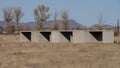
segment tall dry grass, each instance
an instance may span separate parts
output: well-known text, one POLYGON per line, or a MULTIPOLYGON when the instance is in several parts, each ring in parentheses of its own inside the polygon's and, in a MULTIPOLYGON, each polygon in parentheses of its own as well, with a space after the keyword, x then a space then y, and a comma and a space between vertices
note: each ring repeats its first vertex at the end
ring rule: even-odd
POLYGON ((3 42, 5 43, 0 43, 0 68, 119 68, 120 66, 120 45, 116 44, 81 44, 63 43, 55 43, 57 44, 49 43, 31 43, 9 42, 10 43, 3 42))
POLYGON ((0 42, 19 42, 20 38, 19 40, 19 35, 0 35, 0 42))
MULTIPOLYGON (((0 37, 0 68, 120 68, 120 46, 118 43, 108 44, 96 43, 92 44, 92 43, 86 44, 82 44, 64 43, 35 43, 27 42, 29 43, 21 42, 17 42, 19 41, 19 37, 18 35, 12 36, 13 35, 8 36, 5 35, 1 36, 0 37)), ((117 40, 116 38, 120 39, 117 37, 114 39, 117 40)))

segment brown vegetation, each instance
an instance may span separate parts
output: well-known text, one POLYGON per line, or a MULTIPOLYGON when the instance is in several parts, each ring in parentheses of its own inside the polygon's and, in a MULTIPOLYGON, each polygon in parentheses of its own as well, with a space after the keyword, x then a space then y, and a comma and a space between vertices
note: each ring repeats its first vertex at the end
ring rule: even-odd
POLYGON ((43 25, 44 22, 49 18, 49 14, 47 13, 49 10, 49 8, 48 7, 43 5, 39 5, 38 7, 34 9, 34 14, 36 22, 37 28, 37 30, 40 30, 44 28, 43 25))
POLYGON ((63 12, 62 10, 62 14, 63 24, 63 28, 64 30, 68 30, 69 28, 69 18, 68 13, 65 9, 63 12))
POLYGON ((5 27, 6 33, 10 34, 9 33, 8 29, 9 31, 10 21, 12 21, 12 8, 4 8, 3 11, 4 20, 6 23, 5 27))
POLYGON ((16 42, 18 41, 19 37, 18 35, 14 36, 15 35, 8 36, 10 35, 4 36, 5 35, 1 36, 0 37, 1 39, 2 37, 4 40, 3 42, 2 40, 0 43, 0 68, 119 68, 120 66, 120 45, 118 44, 101 44, 97 43, 91 44, 93 43, 87 44, 82 44, 64 43, 33 43, 27 42, 29 43, 20 42, 16 42), (11 42, 4 42, 7 41, 10 41, 11 42), (14 40, 12 41, 9 40, 14 40), (15 41, 16 39, 17 41, 15 41))
POLYGON ((20 35, 0 35, 0 43, 5 42, 19 42, 20 41, 19 36, 20 35))
POLYGON ((21 17, 22 19, 23 14, 20 8, 18 7, 14 8, 4 8, 3 10, 4 20, 6 23, 5 30, 7 34, 12 34, 16 32, 14 31, 19 31, 19 26, 20 28, 19 24, 21 17), (16 27, 15 25, 11 25, 10 21, 11 22, 12 21, 13 23, 13 19, 16 23, 16 27))
POLYGON ((21 8, 17 7, 15 8, 13 8, 13 12, 12 15, 13 19, 16 23, 16 31, 18 31, 19 33, 20 29, 20 24, 19 26, 20 21, 23 16, 23 11, 22 13, 21 8))
POLYGON ((80 44, 64 43, 58 44, 60 43, 55 44, 49 43, 14 43, 10 42, 12 43, 0 43, 0 67, 3 68, 119 68, 120 66, 120 46, 117 44, 80 44))
POLYGON ((50 29, 59 30, 59 22, 57 18, 58 18, 58 15, 55 11, 54 18, 54 22, 53 23, 50 27, 50 29))

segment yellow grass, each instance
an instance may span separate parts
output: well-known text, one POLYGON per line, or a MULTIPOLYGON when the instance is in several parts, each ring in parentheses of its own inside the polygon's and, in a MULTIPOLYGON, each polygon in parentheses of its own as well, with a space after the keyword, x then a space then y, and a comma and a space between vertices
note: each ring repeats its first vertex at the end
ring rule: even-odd
POLYGON ((118 44, 96 44, 98 43, 90 44, 81 44, 63 43, 30 43, 12 42, 0 42, 0 68, 120 68, 120 45, 118 44))
POLYGON ((19 35, 0 35, 0 42, 19 42, 19 35))

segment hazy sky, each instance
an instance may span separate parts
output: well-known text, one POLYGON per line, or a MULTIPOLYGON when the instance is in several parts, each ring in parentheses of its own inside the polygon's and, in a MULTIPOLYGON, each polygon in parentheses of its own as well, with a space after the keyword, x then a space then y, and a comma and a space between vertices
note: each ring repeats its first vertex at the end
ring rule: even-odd
POLYGON ((80 23, 87 26, 92 25, 98 22, 98 18, 102 13, 103 15, 103 19, 105 24, 109 24, 113 25, 117 22, 116 21, 118 17, 120 20, 120 0, 0 0, 0 20, 4 20, 3 17, 2 9, 4 8, 11 7, 21 7, 22 11, 24 12, 24 16, 21 21, 21 22, 25 22, 34 21, 34 16, 33 12, 34 8, 36 8, 38 5, 43 4, 47 6, 49 6, 50 10, 50 12, 49 12, 51 15, 50 19, 52 19, 52 17, 56 11, 60 17, 61 13, 60 15, 61 11, 66 9, 68 11, 70 19, 71 19, 75 20, 80 23))

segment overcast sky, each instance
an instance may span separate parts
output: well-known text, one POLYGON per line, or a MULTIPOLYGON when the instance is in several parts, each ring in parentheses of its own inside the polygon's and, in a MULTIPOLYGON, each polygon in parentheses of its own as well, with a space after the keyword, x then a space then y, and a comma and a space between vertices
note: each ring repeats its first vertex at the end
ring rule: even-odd
POLYGON ((4 20, 3 17, 2 9, 4 8, 13 7, 21 7, 22 11, 24 12, 24 16, 21 21, 22 22, 27 22, 34 21, 34 16, 33 12, 34 8, 36 8, 38 5, 43 4, 47 6, 49 6, 50 10, 50 12, 49 12, 51 15, 50 19, 54 19, 52 17, 56 11, 60 17, 61 14, 60 14, 62 10, 67 10, 69 14, 69 18, 74 20, 77 21, 77 22, 87 26, 92 25, 98 22, 98 19, 101 14, 103 14, 103 20, 105 24, 109 24, 113 25, 117 22, 116 21, 118 17, 120 20, 120 0, 0 0, 0 20, 4 20))

